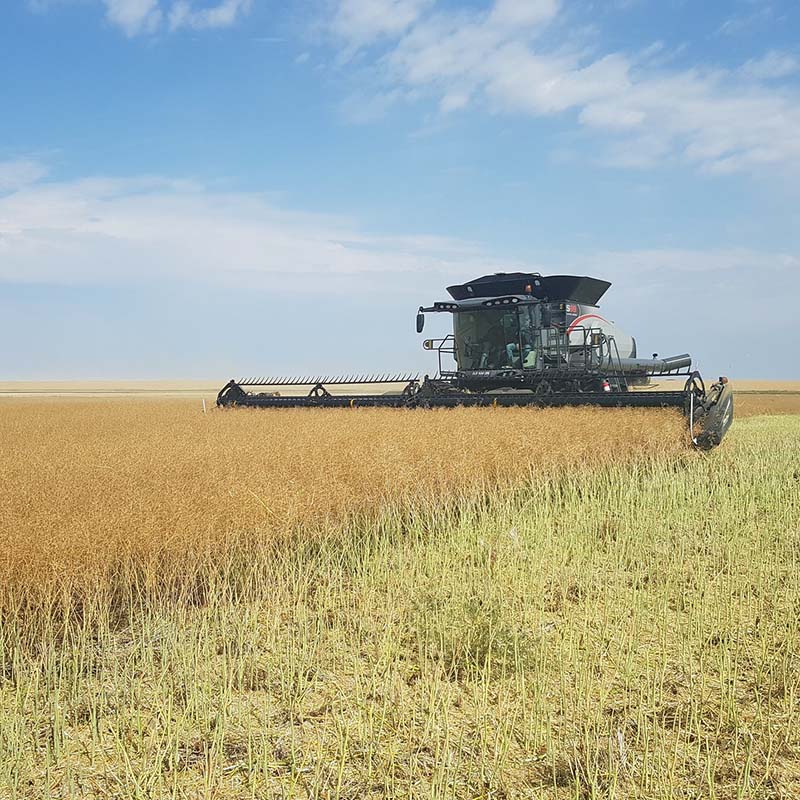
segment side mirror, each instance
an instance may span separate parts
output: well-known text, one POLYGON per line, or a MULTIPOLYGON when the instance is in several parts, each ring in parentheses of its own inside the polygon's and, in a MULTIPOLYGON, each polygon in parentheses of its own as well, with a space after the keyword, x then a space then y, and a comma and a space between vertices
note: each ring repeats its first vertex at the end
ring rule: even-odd
POLYGON ((416 317, 416 331, 418 334, 423 332, 425 323, 425 317, 421 310, 416 317))

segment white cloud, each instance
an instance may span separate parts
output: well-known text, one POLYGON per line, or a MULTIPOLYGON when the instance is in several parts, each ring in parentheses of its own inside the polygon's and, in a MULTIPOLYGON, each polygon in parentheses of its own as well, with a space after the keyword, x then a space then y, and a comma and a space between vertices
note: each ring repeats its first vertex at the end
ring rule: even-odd
POLYGON ((325 275, 438 272, 461 277, 503 270, 528 269, 580 271, 631 283, 651 284, 650 273, 740 274, 745 271, 780 270, 800 274, 800 256, 747 249, 718 248, 705 250, 658 249, 565 254, 563 262, 534 263, 492 258, 477 244, 447 237, 414 234, 391 236, 363 232, 355 221, 341 217, 282 209, 259 193, 215 190, 198 183, 151 176, 135 178, 88 178, 69 182, 41 181, 45 169, 36 162, 0 162, 0 176, 8 193, 0 197, 0 281, 73 283, 86 282, 100 283, 178 277, 193 281, 245 284, 269 278, 270 274, 325 275))
POLYGON ((196 9, 189 0, 177 0, 173 5, 169 13, 169 26, 171 30, 186 27, 198 30, 214 28, 228 27, 234 24, 239 16, 248 13, 252 5, 252 0, 223 0, 216 5, 208 8, 196 9))
POLYGON ((546 22, 556 17, 561 0, 496 0, 489 19, 490 23, 509 27, 532 26, 546 22))
POLYGON ((736 36, 764 28, 774 23, 775 17, 775 12, 771 3, 758 0, 746 3, 745 7, 749 6, 750 10, 735 14, 724 21, 718 29, 717 34, 725 36, 736 36))
POLYGON ((103 0, 106 7, 106 16, 111 23, 117 25, 129 36, 133 36, 143 33, 153 33, 161 23, 162 15, 158 0, 103 0))
POLYGON ((47 174, 47 168, 36 160, 25 158, 0 162, 0 193, 14 192, 24 187, 37 182, 47 174))
POLYGON ((774 80, 790 76, 800 71, 800 61, 792 54, 776 51, 771 51, 761 58, 750 60, 742 66, 742 73, 746 76, 759 80, 774 80))
POLYGON ((423 10, 431 5, 434 0, 340 0, 331 24, 333 32, 352 46, 358 47, 369 44, 375 40, 385 36, 395 36, 402 33, 418 18, 423 10))
MULTIPOLYGON (((182 28, 189 28, 198 30, 229 27, 250 10, 253 0, 215 0, 211 5, 203 4, 201 0, 100 0, 106 11, 106 19, 112 24, 120 28, 129 37, 156 33, 166 27, 173 31, 182 28)), ((28 0, 28 6, 32 11, 44 13, 53 5, 64 3, 97 2, 97 0, 28 0)))
MULTIPOLYGON (((604 160, 611 164, 643 167, 678 159, 715 173, 762 169, 769 165, 800 164, 800 95, 796 88, 773 83, 796 72, 798 64, 792 55, 774 52, 734 70, 704 66, 680 70, 653 63, 651 48, 634 55, 619 52, 592 54, 570 45, 571 32, 563 23, 555 0, 532 0, 528 3, 498 0, 480 12, 455 12, 417 6, 417 13, 395 29, 390 41, 371 65, 380 78, 379 96, 403 98, 426 96, 436 100, 442 113, 481 105, 496 113, 523 113, 536 117, 572 114, 583 130, 599 135, 608 143, 604 160)), ((341 0, 340 12, 355 0, 341 0)))
POLYGON ((473 244, 435 236, 383 236, 364 233, 352 220, 280 209, 256 193, 211 191, 200 185, 147 176, 136 179, 93 178, 71 182, 21 185, 9 195, 0 197, 0 281, 108 284, 130 281, 152 283, 165 276, 195 282, 240 286, 269 284, 277 275, 312 276, 329 279, 364 274, 443 272, 447 274, 479 273, 518 266, 508 261, 498 267, 473 244))
POLYGON ((706 250, 660 249, 601 252, 592 256, 592 262, 606 274, 628 275, 633 274, 660 273, 672 276, 681 273, 704 273, 717 274, 725 272, 741 275, 746 272, 762 273, 783 272, 800 273, 800 256, 787 253, 759 251, 747 248, 713 248, 706 250))

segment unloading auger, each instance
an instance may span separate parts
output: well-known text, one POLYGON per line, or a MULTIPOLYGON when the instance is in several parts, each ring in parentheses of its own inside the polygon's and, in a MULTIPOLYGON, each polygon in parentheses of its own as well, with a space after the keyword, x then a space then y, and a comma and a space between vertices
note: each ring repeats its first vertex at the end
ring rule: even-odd
POLYGON ((434 377, 403 373, 351 376, 311 376, 299 378, 263 377, 229 381, 218 394, 217 406, 279 407, 364 407, 427 408, 465 406, 577 406, 679 408, 685 415, 693 445, 706 450, 720 444, 733 419, 733 391, 725 376, 708 387, 692 365, 691 355, 639 357, 636 342, 600 314, 597 304, 612 284, 595 278, 565 275, 543 276, 537 273, 499 273, 447 288, 451 299, 418 309, 416 331, 423 332, 426 313, 448 313, 453 315, 453 333, 441 339, 426 339, 422 347, 438 355, 438 371, 434 377), (280 394, 286 388, 301 394, 280 394))

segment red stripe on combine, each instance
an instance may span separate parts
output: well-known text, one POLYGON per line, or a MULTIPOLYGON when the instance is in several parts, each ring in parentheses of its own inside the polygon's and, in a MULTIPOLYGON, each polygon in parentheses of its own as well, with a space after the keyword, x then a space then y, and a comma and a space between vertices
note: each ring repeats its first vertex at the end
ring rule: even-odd
POLYGON ((609 324, 607 320, 598 315, 594 314, 585 314, 578 317, 572 322, 567 330, 567 334, 571 334, 578 325, 583 321, 587 319, 597 319, 609 324))

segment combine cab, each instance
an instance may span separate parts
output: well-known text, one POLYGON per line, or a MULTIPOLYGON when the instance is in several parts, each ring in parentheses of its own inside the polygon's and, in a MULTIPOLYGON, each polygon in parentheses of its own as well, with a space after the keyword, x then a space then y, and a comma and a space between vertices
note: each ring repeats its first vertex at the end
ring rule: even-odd
POLYGON ((706 450, 719 444, 733 421, 733 395, 726 377, 707 388, 688 355, 639 357, 636 341, 603 317, 597 305, 611 283, 586 276, 543 276, 536 273, 502 273, 447 287, 451 299, 418 309, 416 328, 422 334, 426 313, 453 314, 453 333, 442 339, 425 339, 423 348, 438 354, 437 376, 394 375, 281 379, 265 378, 231 381, 218 393, 218 406, 294 407, 347 407, 380 406, 421 408, 470 406, 542 406, 677 407, 686 415, 693 444, 706 450), (286 387, 309 390, 306 395, 283 396, 279 392, 286 387))

